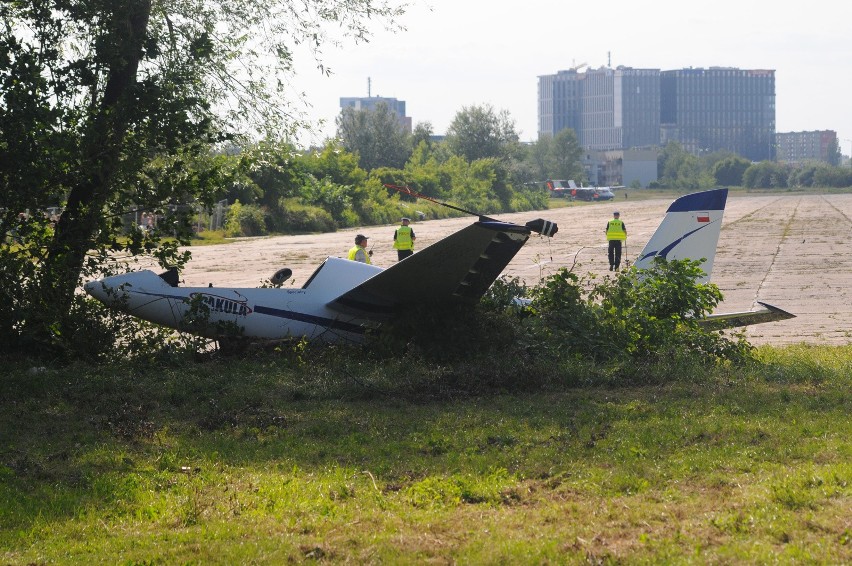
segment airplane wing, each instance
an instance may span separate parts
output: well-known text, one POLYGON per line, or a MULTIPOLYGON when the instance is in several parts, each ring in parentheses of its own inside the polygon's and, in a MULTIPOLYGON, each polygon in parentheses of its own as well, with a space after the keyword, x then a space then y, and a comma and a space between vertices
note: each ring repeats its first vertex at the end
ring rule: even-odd
POLYGON ((777 307, 758 301, 758 303, 762 308, 752 311, 714 314, 708 315, 700 321, 701 325, 711 330, 720 330, 741 327, 751 325, 790 319, 796 316, 777 307))
POLYGON ((523 226, 482 217, 479 221, 441 240, 395 264, 329 302, 327 306, 336 310, 363 315, 367 317, 389 316, 401 307, 412 304, 437 304, 472 303, 480 298, 527 241, 532 230, 551 236, 557 229, 555 225, 547 233, 534 226, 535 221, 523 226))

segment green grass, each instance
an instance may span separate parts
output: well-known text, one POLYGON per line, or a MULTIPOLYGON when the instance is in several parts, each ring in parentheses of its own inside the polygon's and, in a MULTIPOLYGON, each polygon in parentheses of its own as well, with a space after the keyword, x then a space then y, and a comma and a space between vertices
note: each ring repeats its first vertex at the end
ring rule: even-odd
POLYGON ((192 246, 200 246, 224 244, 233 242, 234 240, 225 236, 224 230, 204 230, 199 232, 192 238, 191 243, 192 246))
POLYGON ((161 366, 31 368, 6 364, 0 381, 0 564, 57 563, 116 564, 342 562, 439 563, 850 563, 852 554, 852 347, 760 349, 762 363, 746 369, 693 370, 666 385, 638 387, 575 386, 611 369, 567 365, 547 381, 491 387, 482 376, 458 376, 465 369, 402 359, 382 363, 353 360, 354 352, 312 352, 161 366))

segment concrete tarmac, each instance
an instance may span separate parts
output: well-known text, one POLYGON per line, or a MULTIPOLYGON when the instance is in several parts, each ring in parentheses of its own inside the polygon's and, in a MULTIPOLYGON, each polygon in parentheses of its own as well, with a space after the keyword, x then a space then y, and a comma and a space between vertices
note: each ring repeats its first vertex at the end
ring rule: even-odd
MULTIPOLYGON (((849 241, 852 234, 852 194, 801 195, 787 192, 775 195, 729 196, 711 279, 725 296, 716 313, 750 310, 761 300, 795 314, 796 319, 747 327, 746 336, 752 344, 852 344, 852 260, 849 253, 849 241)), ((604 229, 614 210, 619 210, 629 232, 623 259, 632 261, 642 249, 675 197, 645 200, 631 199, 589 204, 578 203, 552 210, 493 215, 499 219, 522 224, 539 217, 557 222, 560 230, 553 239, 533 235, 504 272, 532 284, 564 267, 609 278, 604 229)), ((397 261, 392 245, 396 224, 342 230, 324 234, 239 239, 229 244, 189 248, 193 257, 182 274, 182 285, 256 287, 284 266, 294 270, 290 286, 300 288, 327 256, 345 257, 358 233, 367 234, 375 265, 389 266, 397 261)), ((473 217, 414 222, 412 226, 417 237, 415 252, 474 221, 473 217)))

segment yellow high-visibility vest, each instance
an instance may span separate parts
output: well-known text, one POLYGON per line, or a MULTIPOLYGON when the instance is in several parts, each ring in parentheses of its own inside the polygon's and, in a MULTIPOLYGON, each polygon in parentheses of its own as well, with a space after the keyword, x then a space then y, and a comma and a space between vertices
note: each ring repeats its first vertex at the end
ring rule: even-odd
POLYGON ((614 218, 608 221, 606 232, 607 240, 626 240, 627 235, 624 223, 622 220, 614 218))
POLYGON ((393 248, 399 250, 412 250, 414 245, 411 235, 413 231, 410 226, 399 226, 396 231, 396 237, 394 241, 393 248))
POLYGON ((354 261, 359 261, 367 264, 371 264, 369 255, 365 249, 359 245, 355 245, 354 247, 350 249, 348 255, 348 259, 354 261))

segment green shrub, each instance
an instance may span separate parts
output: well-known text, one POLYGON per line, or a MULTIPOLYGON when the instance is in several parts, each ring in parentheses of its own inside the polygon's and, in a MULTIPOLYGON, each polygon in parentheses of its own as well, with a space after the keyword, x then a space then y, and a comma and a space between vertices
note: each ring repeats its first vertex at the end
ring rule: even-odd
POLYGON ((265 217, 263 211, 260 207, 253 205, 247 205, 241 204, 238 199, 230 206, 227 217, 225 228, 226 235, 230 237, 247 236, 258 236, 263 235, 267 232, 265 217))
POLYGON ((628 270, 598 283, 581 279, 564 268, 531 291, 533 300, 528 309, 531 315, 523 320, 530 329, 530 340, 539 348, 569 352, 594 360, 607 361, 630 359, 644 363, 654 363, 688 358, 713 363, 725 360, 741 363, 751 358, 752 347, 740 336, 728 337, 701 327, 700 320, 714 309, 723 298, 716 285, 699 283, 700 261, 658 259, 652 268, 642 271, 628 270))
MULTIPOLYGON (((335 232, 338 226, 331 214, 319 207, 304 204, 298 198, 288 198, 279 200, 279 205, 272 215, 270 222, 271 227, 274 231, 284 233, 298 233, 335 232)), ((344 214, 344 221, 348 222, 350 218, 348 214, 344 214)))

